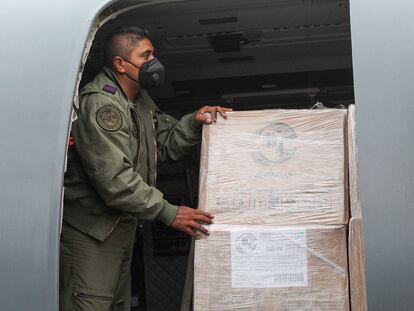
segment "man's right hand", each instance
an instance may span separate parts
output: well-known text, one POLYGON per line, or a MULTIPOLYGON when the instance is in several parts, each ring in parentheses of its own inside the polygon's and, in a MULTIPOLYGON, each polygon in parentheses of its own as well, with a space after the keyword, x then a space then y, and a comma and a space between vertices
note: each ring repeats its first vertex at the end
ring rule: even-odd
POLYGON ((199 222, 207 224, 212 224, 214 216, 208 213, 195 209, 185 206, 180 206, 177 213, 176 217, 171 226, 176 229, 185 232, 191 236, 196 239, 200 238, 199 234, 197 234, 197 231, 201 232, 209 236, 208 230, 202 226, 199 222))

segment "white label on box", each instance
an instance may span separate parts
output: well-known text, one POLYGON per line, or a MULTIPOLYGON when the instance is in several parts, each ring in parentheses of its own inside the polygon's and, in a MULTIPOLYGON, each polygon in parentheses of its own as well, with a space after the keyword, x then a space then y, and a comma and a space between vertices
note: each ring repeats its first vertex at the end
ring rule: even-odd
POLYGON ((306 237, 306 229, 280 229, 258 230, 236 230, 231 232, 231 276, 233 288, 265 288, 288 287, 308 287, 307 262, 306 237))

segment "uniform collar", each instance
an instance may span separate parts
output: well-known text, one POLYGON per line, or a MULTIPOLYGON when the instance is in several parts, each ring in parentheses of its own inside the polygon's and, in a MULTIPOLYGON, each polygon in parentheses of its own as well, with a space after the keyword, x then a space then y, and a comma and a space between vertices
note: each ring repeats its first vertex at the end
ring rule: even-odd
POLYGON ((126 100, 129 102, 130 102, 120 83, 112 69, 108 68, 109 67, 104 67, 102 71, 103 71, 104 75, 115 84, 117 88, 124 98, 126 100))
POLYGON ((146 90, 142 89, 141 89, 135 102, 131 102, 128 98, 115 74, 112 69, 108 68, 109 67, 104 67, 102 71, 108 79, 109 79, 114 83, 121 93, 125 100, 129 101, 128 102, 136 107, 142 102, 147 100, 148 96, 149 96, 146 90))

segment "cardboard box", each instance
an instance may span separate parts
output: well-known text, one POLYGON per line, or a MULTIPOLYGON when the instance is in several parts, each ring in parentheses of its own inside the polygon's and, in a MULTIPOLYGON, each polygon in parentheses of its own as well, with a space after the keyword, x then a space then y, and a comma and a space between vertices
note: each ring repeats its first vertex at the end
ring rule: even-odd
POLYGON ((348 131, 348 147, 349 177, 349 192, 350 217, 358 218, 362 218, 360 197, 359 174, 358 175, 359 169, 358 153, 356 139, 356 130, 355 109, 355 105, 349 105, 348 116, 348 123, 347 127, 348 131))
POLYGON ((365 258, 363 232, 363 227, 360 196, 359 185, 358 150, 357 152, 356 135, 355 106, 350 104, 349 108, 348 119, 349 172, 349 184, 350 206, 350 213, 351 217, 349 221, 348 249, 349 263, 350 290, 351 306, 352 311, 368 311, 367 300, 365 270, 365 258))
POLYGON ((194 310, 201 311, 247 310, 280 311, 306 310, 311 311, 338 311, 349 310, 346 234, 346 228, 342 226, 318 226, 280 227, 253 225, 243 226, 215 224, 209 227, 211 235, 195 242, 194 287, 194 310))
POLYGON ((216 217, 216 223, 227 224, 266 224, 279 225, 302 224, 346 224, 348 220, 348 206, 346 146, 346 122, 347 110, 332 109, 318 110, 285 110, 279 109, 228 113, 228 120, 219 118, 215 124, 204 126, 200 176, 200 188, 199 209, 213 213, 216 217))
POLYGON ((366 290, 365 267, 365 259, 363 235, 362 218, 351 218, 349 224, 348 250, 349 262, 350 290, 351 305, 352 311, 368 311, 366 290))

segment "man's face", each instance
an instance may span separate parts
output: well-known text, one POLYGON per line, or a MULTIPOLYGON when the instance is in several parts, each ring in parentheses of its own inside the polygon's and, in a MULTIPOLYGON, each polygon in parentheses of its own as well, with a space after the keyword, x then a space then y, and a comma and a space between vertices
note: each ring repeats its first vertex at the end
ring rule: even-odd
POLYGON ((145 38, 140 41, 139 41, 138 45, 132 52, 130 58, 130 62, 131 62, 138 67, 140 67, 146 62, 154 58, 154 48, 150 40, 149 40, 145 38))
POLYGON ((154 48, 150 40, 145 38, 139 41, 138 45, 131 53, 129 60, 130 63, 124 61, 125 70, 130 76, 134 77, 138 77, 139 70, 140 69, 136 67, 141 67, 144 63, 154 58, 154 48), (132 63, 133 65, 129 64, 132 63))

